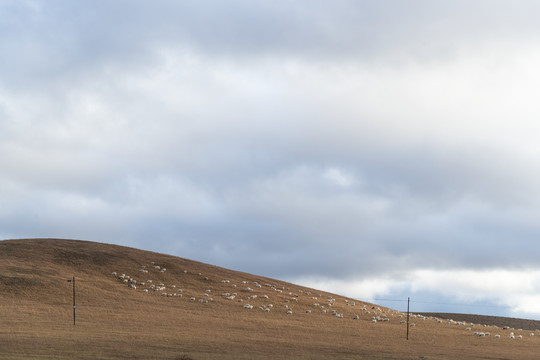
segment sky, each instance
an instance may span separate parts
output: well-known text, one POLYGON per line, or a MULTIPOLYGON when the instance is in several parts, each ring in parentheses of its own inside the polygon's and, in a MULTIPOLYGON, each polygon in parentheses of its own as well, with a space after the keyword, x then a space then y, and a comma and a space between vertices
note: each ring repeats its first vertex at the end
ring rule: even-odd
POLYGON ((413 311, 461 312, 540 319, 540 126, 537 90, 540 86, 540 24, 537 20, 540 4, 536 1, 333 0, 225 0, 173 1, 101 0, 78 2, 67 0, 0 0, 0 238, 55 237, 98 241, 160 252, 330 291, 403 310, 410 296, 413 311))

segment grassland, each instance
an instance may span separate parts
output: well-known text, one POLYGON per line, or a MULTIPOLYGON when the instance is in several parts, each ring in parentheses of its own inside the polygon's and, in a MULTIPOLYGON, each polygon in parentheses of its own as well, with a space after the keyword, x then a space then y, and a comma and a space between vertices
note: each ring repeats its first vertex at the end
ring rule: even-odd
POLYGON ((414 318, 409 340, 405 339, 406 329, 396 311, 367 304, 340 296, 276 280, 230 270, 177 257, 113 245, 82 241, 51 239, 26 239, 0 241, 0 359, 169 359, 173 360, 242 359, 537 359, 540 348, 540 335, 529 337, 530 331, 512 331, 524 335, 522 339, 509 339, 510 330, 475 325, 467 332, 464 326, 428 319, 414 318), (144 293, 141 286, 131 290, 116 276, 110 275, 113 271, 126 274, 140 281, 166 284, 167 290, 144 293), (73 326, 72 285, 66 281, 76 275, 77 304, 77 324, 73 326), (371 323, 372 316, 387 316, 389 321, 371 323), (491 336, 481 337, 472 335, 473 331, 491 332, 491 336), (175 294, 180 287, 183 296, 161 296, 162 292, 175 294), (222 293, 238 293, 234 300, 227 300, 222 293), (342 320, 331 314, 332 310, 343 314, 342 320), (153 268, 154 264, 166 269, 165 273, 153 268), (246 303, 253 305, 254 309, 243 309, 246 303), (267 312, 260 309, 271 304, 272 308, 267 312), (494 334, 501 334, 501 339, 495 339, 494 334), (148 273, 140 272, 144 265, 148 273), (294 312, 288 315, 286 306, 294 312))

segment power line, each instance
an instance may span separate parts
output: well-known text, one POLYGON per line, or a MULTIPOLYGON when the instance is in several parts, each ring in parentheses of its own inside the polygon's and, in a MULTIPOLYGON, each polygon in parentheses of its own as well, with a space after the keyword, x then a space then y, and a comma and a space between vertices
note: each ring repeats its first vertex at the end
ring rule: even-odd
MULTIPOLYGON (((443 305, 454 306, 474 307, 491 308, 512 308, 508 305, 497 305, 478 303, 471 304, 461 303, 454 303, 431 301, 426 301, 410 300, 410 303, 423 304, 443 305)), ((391 302, 397 302, 406 303, 409 301, 406 299, 396 299, 374 298, 362 298, 356 300, 367 302, 376 302, 380 301, 391 302)))

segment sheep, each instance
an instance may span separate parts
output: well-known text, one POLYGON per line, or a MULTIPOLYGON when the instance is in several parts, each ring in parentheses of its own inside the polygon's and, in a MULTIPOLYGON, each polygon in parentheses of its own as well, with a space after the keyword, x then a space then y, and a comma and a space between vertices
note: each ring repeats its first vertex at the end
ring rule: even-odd
POLYGON ((353 320, 358 320, 359 318, 359 316, 355 314, 353 317, 353 320))
POLYGON ((529 333, 530 338, 531 337, 535 335, 532 331, 531 333, 529 333))
POLYGON ((501 336, 498 334, 497 333, 494 337, 495 339, 499 339, 501 336))
POLYGON ((248 309, 253 309, 253 305, 247 304, 246 303, 243 307, 243 308, 248 309))

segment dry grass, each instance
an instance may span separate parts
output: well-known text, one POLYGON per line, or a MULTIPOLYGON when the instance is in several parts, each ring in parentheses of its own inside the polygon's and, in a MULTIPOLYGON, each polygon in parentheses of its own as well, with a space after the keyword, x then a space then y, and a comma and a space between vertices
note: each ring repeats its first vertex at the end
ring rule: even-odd
POLYGON ((275 280, 238 272, 171 256, 111 245, 77 241, 45 239, 0 241, 0 354, 2 359, 172 359, 193 360, 216 359, 519 359, 536 359, 540 336, 529 337, 528 332, 522 331, 523 339, 508 339, 509 330, 475 326, 470 333, 464 326, 414 319, 416 326, 411 329, 409 342, 405 339, 406 327, 400 323, 397 312, 384 308, 375 315, 372 304, 366 304, 368 310, 360 311, 364 303, 356 302, 356 306, 347 305, 343 297, 275 280), (157 292, 143 293, 140 287, 133 291, 112 275, 112 271, 128 274, 140 281, 150 279, 183 289, 183 297, 163 297, 157 292), (72 287, 67 281, 74 273, 77 279, 77 326, 72 323, 72 287), (322 311, 314 302, 344 314, 343 320, 322 311), (201 299, 209 299, 203 295, 208 288, 214 301, 204 303, 190 301, 191 296, 201 299), (386 313, 391 321, 371 323, 371 316, 386 313), (238 292, 236 300, 228 300, 220 295, 225 292, 238 292), (491 336, 482 338, 472 335, 472 331, 489 331, 491 336), (164 273, 151 269, 151 261, 168 269, 164 273), (259 310, 258 305, 275 305, 269 313, 259 310), (327 307, 328 296, 336 299, 334 307, 327 307), (263 284, 270 284, 282 290, 280 294, 263 284), (250 311, 241 307, 248 302, 255 306, 250 311), (293 314, 287 316, 285 304, 293 308, 293 314), (147 265, 148 274, 139 273, 142 265, 147 265), (249 300, 245 298, 254 294, 259 297, 249 300), (353 314, 358 314, 361 319, 353 320, 353 314), (500 339, 493 338, 496 333, 502 334, 500 339), (254 292, 245 291, 249 285, 254 292), (258 281, 263 287, 253 286, 258 281), (231 283, 221 283, 225 278, 231 283))

